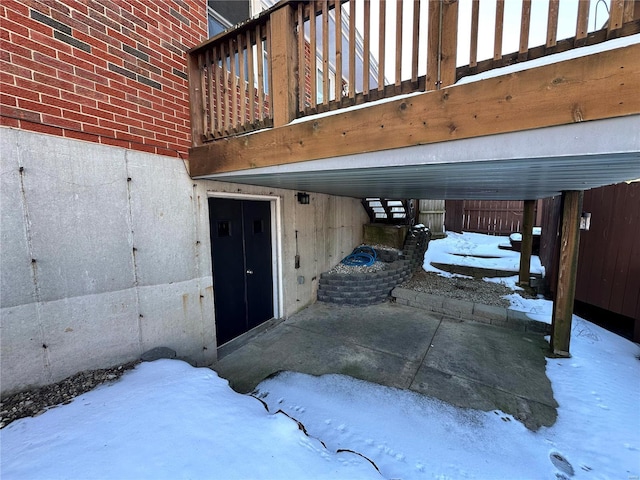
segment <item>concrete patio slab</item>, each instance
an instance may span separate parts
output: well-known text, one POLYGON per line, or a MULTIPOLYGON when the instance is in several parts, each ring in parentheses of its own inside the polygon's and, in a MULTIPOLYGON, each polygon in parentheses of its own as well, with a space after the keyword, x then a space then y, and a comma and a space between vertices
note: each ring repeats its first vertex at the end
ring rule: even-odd
POLYGON ((523 332, 516 332, 503 328, 489 328, 485 325, 472 322, 445 319, 441 322, 429 352, 422 365, 450 374, 462 377, 510 393, 541 402, 550 402, 546 393, 551 388, 549 380, 546 376, 544 352, 548 345, 542 336, 523 332))
POLYGON ((550 425, 555 422, 557 404, 553 396, 550 382, 545 373, 546 360, 544 354, 549 347, 543 336, 461 320, 444 318, 435 335, 430 349, 418 371, 410 389, 459 406, 489 410, 498 409, 511 414, 530 428, 535 429, 542 425, 550 425))
POLYGON ((420 361, 362 346, 348 340, 342 340, 336 336, 319 333, 285 323, 265 333, 252 342, 221 359, 213 368, 224 378, 228 379, 232 388, 241 393, 250 393, 260 381, 277 372, 287 370, 316 375, 331 373, 339 373, 375 383, 401 388, 408 388, 412 381, 420 361))
POLYGON ((335 338, 341 341, 411 360, 422 361, 441 320, 441 315, 429 314, 417 309, 402 309, 391 303, 385 303, 372 306, 361 307, 345 306, 336 308, 336 304, 318 303, 300 312, 291 318, 289 324, 299 328, 335 338))
POLYGON ((280 371, 288 370, 315 375, 336 373, 396 388, 408 389, 443 400, 458 406, 488 411, 499 410, 512 415, 533 430, 555 422, 557 405, 545 372, 545 349, 549 348, 542 335, 458 319, 394 303, 386 303, 362 307, 344 306, 318 302, 262 333, 222 358, 212 366, 238 392, 249 393, 264 379, 280 371))

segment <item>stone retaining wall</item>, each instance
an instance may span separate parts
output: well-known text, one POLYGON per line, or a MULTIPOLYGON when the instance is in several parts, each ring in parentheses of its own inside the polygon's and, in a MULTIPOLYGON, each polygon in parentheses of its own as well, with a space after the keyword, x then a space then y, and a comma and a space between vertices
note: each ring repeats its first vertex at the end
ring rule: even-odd
POLYGON ((392 295, 398 304, 424 309, 432 312, 466 320, 488 324, 520 331, 524 331, 546 335, 551 333, 551 325, 546 323, 530 319, 525 313, 501 307, 485 305, 416 291, 397 287, 392 291, 392 295))
MULTIPOLYGON (((414 227, 407 235, 403 251, 399 259, 388 264, 386 269, 368 273, 323 273, 320 278, 318 290, 318 300, 332 303, 352 305, 369 305, 382 302, 389 298, 392 289, 410 278, 414 271, 422 266, 423 261, 430 237, 430 233, 428 229, 420 227, 414 227)), ((382 261, 389 257, 381 250, 377 253, 382 261)))

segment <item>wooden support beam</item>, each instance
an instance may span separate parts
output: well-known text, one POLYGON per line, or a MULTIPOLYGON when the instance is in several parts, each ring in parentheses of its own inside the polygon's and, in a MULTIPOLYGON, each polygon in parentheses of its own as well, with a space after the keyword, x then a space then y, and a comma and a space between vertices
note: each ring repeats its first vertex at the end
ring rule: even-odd
POLYGON ((583 191, 567 191, 562 193, 562 207, 559 263, 557 277, 557 285, 553 308, 552 323, 551 348, 554 355, 561 357, 570 357, 569 351, 574 300, 578 257, 580 225, 580 218, 582 205, 583 191))
POLYGON ((221 139, 190 150, 190 160, 193 177, 269 166, 453 140, 636 114, 640 113, 640 44, 626 47, 493 78, 366 107, 259 132, 246 136, 221 139))
POLYGON ((526 287, 530 286, 530 268, 533 240, 533 228, 536 200, 525 200, 524 204, 522 230, 522 237, 520 257, 519 280, 519 285, 526 287))
POLYGON ((285 125, 296 118, 298 103, 298 87, 297 83, 298 61, 295 15, 292 5, 286 5, 272 13, 270 21, 270 49, 267 54, 270 55, 271 71, 270 85, 271 89, 270 96, 274 127, 285 125))

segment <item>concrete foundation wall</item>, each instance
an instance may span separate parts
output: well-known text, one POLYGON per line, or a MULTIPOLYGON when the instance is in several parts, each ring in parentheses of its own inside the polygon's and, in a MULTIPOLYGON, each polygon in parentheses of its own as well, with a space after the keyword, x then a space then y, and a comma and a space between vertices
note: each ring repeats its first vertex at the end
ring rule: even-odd
POLYGON ((299 206, 294 192, 206 181, 193 181, 179 159, 13 129, 0 128, 0 216, 0 373, 2 394, 55 382, 82 370, 106 367, 138 358, 142 352, 157 346, 167 346, 198 364, 209 364, 216 359, 214 296, 212 285, 207 192, 213 190, 276 195, 282 198, 284 313, 285 317, 314 300, 318 274, 332 266, 361 241, 364 212, 358 200, 311 194, 311 204, 299 206), (298 233, 301 269, 294 269, 295 229, 298 233), (305 282, 298 285, 298 276, 305 276, 305 282))

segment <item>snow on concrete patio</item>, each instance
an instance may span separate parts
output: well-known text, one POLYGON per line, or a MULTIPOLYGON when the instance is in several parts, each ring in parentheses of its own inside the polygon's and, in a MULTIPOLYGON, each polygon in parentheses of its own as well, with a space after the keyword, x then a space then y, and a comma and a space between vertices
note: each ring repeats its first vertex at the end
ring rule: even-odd
MULTIPOLYGON (((64 478, 68 479, 211 478, 238 479, 356 479, 360 478, 445 479, 471 478, 488 479, 627 479, 640 477, 640 346, 574 316, 570 359, 548 359, 546 370, 559 406, 557 423, 533 432, 502 411, 487 412, 458 408, 432 398, 339 375, 312 376, 287 372, 262 382, 255 393, 270 407, 268 412, 257 399, 233 392, 215 372, 174 360, 143 363, 117 381, 80 396, 68 405, 53 408, 38 417, 21 419, 0 430, 2 479, 64 478), (291 416, 304 425, 305 433, 291 416)), ((521 307, 544 319, 550 315, 549 301, 529 300, 521 307)))

